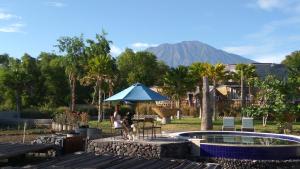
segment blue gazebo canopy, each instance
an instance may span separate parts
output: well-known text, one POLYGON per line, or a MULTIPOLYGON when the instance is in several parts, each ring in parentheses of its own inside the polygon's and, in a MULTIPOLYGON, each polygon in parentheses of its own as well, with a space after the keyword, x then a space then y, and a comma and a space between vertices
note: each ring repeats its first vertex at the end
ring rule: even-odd
POLYGON ((160 93, 155 92, 144 85, 140 83, 137 83, 112 96, 106 99, 105 101, 127 101, 131 102, 148 101, 157 101, 168 100, 168 98, 159 94, 160 93))

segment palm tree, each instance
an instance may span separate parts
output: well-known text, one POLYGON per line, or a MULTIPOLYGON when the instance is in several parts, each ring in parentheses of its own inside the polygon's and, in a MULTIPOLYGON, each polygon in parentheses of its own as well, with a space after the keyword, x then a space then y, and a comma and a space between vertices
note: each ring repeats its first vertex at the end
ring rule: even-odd
MULTIPOLYGON (((180 114, 181 112, 181 98, 186 95, 187 92, 193 90, 193 81, 189 74, 188 69, 187 67, 183 66, 179 66, 176 68, 171 68, 166 74, 163 79, 164 87, 163 85, 163 90, 172 100, 176 100, 177 104, 177 109, 178 107, 180 114)), ((171 107, 173 108, 173 103, 171 103, 171 107)), ((179 113, 179 117, 180 119, 180 115, 179 113)))
POLYGON ((102 103, 103 97, 102 99, 103 93, 103 87, 104 83, 111 79, 114 74, 115 62, 115 61, 110 55, 110 49, 109 45, 111 42, 106 39, 106 33, 103 31, 101 35, 97 34, 96 35, 97 42, 96 42, 92 40, 88 40, 86 41, 90 44, 87 48, 86 52, 88 56, 88 63, 86 67, 87 72, 86 74, 82 79, 82 83, 85 85, 89 85, 93 84, 94 85, 95 95, 97 91, 98 93, 98 122, 102 121, 103 114, 102 111, 103 107, 102 103))
POLYGON ((212 102, 213 104, 213 119, 215 122, 217 114, 216 109, 216 88, 218 83, 225 80, 227 76, 228 72, 228 71, 225 70, 225 65, 219 63, 214 65, 208 64, 205 65, 206 69, 206 73, 211 80, 212 80, 213 86, 212 92, 213 92, 212 102))
POLYGON ((238 78, 239 80, 240 78, 241 90, 241 107, 244 107, 245 105, 245 97, 244 82, 247 81, 249 89, 249 93, 250 99, 252 94, 251 94, 252 78, 258 77, 257 76, 256 71, 256 67, 254 65, 250 64, 237 64, 235 70, 236 68, 236 74, 238 78))
POLYGON ((200 62, 196 62, 194 63, 189 67, 189 71, 191 75, 197 83, 195 84, 197 84, 199 89, 199 93, 198 98, 200 102, 198 103, 200 104, 199 109, 199 118, 201 118, 202 102, 201 104, 202 100, 202 92, 203 80, 203 76, 205 72, 205 64, 200 62))
POLYGON ((65 66, 65 71, 68 76, 69 83, 71 91, 71 103, 70 105, 71 111, 75 111, 76 97, 76 83, 81 71, 83 63, 82 63, 84 59, 84 52, 85 46, 83 40, 82 35, 79 37, 61 37, 61 38, 56 41, 58 41, 58 45, 56 45, 59 49, 60 52, 66 52, 66 55, 63 61, 63 63, 65 66))

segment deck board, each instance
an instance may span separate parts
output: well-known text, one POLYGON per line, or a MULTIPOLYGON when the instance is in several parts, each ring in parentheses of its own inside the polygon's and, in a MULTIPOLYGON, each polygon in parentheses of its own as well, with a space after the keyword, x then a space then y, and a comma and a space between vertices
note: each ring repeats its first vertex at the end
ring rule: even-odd
POLYGON ((51 149, 57 149, 57 146, 53 145, 37 144, 32 145, 32 144, 11 143, 1 143, 0 146, 0 159, 12 158, 13 157, 18 156, 31 152, 36 152, 51 149))
POLYGON ((77 155, 72 154, 61 157, 54 158, 54 159, 36 164, 24 166, 24 168, 50 168, 78 168, 101 169, 105 168, 110 169, 138 169, 142 168, 153 169, 174 169, 178 168, 183 169, 191 169, 195 168, 202 169, 207 169, 206 165, 202 163, 193 162, 188 160, 184 160, 156 159, 149 159, 129 157, 125 157, 106 155, 96 155, 89 153, 84 153, 82 154, 75 154, 77 155))

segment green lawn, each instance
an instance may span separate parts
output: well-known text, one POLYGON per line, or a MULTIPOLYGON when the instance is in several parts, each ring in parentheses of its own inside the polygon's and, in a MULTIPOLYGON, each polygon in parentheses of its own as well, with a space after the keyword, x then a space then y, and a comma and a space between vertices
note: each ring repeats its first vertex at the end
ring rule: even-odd
MULTIPOLYGON (((162 130, 166 132, 170 132, 191 131, 195 131, 200 130, 200 119, 198 118, 184 118, 180 120, 172 120, 171 123, 172 124, 162 125, 162 130)), ((278 133, 277 127, 276 123, 272 122, 268 122, 266 127, 263 127, 261 121, 255 120, 254 122, 255 126, 254 126, 256 131, 259 132, 267 132, 278 133)), ((90 121, 89 125, 92 127, 97 127, 102 128, 103 132, 106 133, 110 133, 111 129, 109 120, 102 121, 104 122, 99 123, 96 121, 90 121)), ((222 120, 218 120, 216 121, 215 121, 213 126, 213 130, 221 130, 222 126, 222 120)), ((296 122, 298 123, 294 123, 293 127, 294 131, 292 134, 295 134, 300 135, 300 122, 296 122)), ((235 125, 236 123, 236 129, 240 129, 241 127, 241 122, 240 120, 236 120, 235 125)))

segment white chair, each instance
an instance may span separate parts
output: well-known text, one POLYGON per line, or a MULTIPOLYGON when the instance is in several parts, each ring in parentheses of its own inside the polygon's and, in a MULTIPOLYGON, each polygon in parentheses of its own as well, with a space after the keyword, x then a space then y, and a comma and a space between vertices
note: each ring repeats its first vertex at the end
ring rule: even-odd
POLYGON ((222 130, 225 131, 235 131, 234 118, 235 117, 223 117, 223 123, 222 130))
POLYGON ((247 117, 243 117, 242 120, 242 124, 241 131, 255 132, 254 131, 253 118, 247 117))

